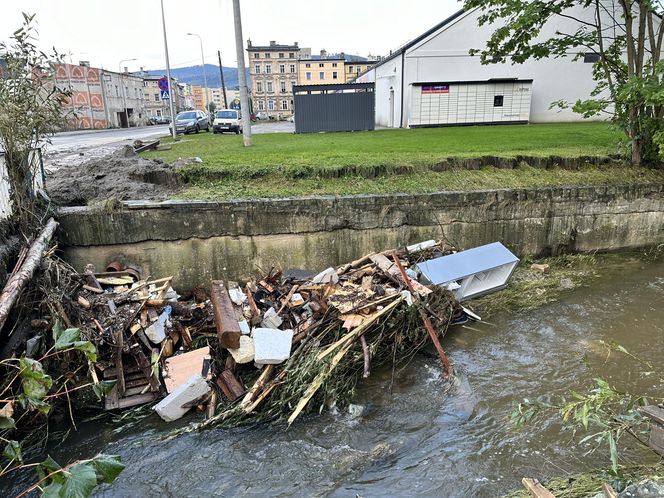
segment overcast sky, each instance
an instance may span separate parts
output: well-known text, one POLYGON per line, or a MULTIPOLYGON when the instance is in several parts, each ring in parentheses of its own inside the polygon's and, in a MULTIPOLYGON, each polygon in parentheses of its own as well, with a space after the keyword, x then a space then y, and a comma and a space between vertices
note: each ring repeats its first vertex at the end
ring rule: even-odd
MULTIPOLYGON (((361 55, 383 55, 426 30, 461 8, 458 0, 339 0, 323 2, 318 0, 241 0, 244 39, 250 38, 254 44, 267 44, 271 39, 283 43, 299 42, 301 47, 311 47, 314 54, 324 48, 329 52, 343 52, 361 55)), ((124 64, 132 71, 141 68, 156 69, 165 67, 159 0, 1 0, 0 39, 5 41, 22 22, 21 12, 37 13, 40 48, 56 47, 60 52, 71 54, 71 61, 88 60, 94 66, 117 70, 120 59, 138 59, 124 64)), ((206 63, 217 64, 216 51, 221 49, 224 66, 234 66, 236 61, 231 0, 164 0, 170 57, 172 68, 200 64, 200 47, 197 39, 185 34, 190 31, 200 34, 203 40, 206 63)))

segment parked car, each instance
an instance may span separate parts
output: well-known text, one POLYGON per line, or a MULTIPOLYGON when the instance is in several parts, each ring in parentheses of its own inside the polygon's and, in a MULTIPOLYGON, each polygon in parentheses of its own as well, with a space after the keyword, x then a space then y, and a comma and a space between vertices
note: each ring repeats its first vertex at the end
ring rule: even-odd
MULTIPOLYGON (((201 130, 210 131, 210 124, 208 116, 204 111, 186 111, 178 114, 175 120, 175 130, 177 134, 185 134, 193 132, 197 133, 201 130)), ((172 134, 172 127, 171 132, 172 134)))
POLYGON ((256 119, 259 120, 267 120, 268 118, 268 114, 265 112, 264 112, 261 111, 256 113, 256 119))
POLYGON ((170 120, 168 117, 162 116, 152 116, 148 118, 148 120, 149 124, 153 125, 157 125, 170 124, 170 120))
POLYGON ((241 115, 240 111, 232 109, 223 109, 215 112, 215 115, 213 123, 213 133, 234 132, 237 134, 242 133, 241 115))

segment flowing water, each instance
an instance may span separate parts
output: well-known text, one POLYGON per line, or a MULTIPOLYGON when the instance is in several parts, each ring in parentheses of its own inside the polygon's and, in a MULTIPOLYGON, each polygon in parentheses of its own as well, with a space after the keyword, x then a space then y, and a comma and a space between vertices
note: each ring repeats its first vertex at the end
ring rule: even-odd
MULTIPOLYGON (((441 377, 439 361, 432 355, 418 355, 405 369, 376 371, 358 390, 354 412, 303 417, 288 431, 281 424, 190 434, 165 442, 158 439, 172 428, 153 416, 121 431, 111 424, 90 421, 50 453, 60 462, 101 452, 121 455, 127 467, 114 484, 97 488, 96 497, 317 496, 404 496, 471 497, 496 496, 520 485, 522 476, 542 478, 609 465, 604 451, 587 456, 571 443, 572 433, 561 430, 558 416, 552 412, 536 423, 517 429, 507 420, 515 402, 525 399, 548 398, 586 387, 599 372, 618 386, 662 396, 664 391, 661 380, 638 374, 644 369, 625 356, 613 352, 608 361, 599 341, 615 340, 629 350, 656 364, 664 354, 664 264, 633 261, 610 268, 589 287, 569 292, 560 301, 533 312, 493 316, 490 323, 453 328, 443 343, 456 366, 457 380, 450 390, 441 377)), ((22 477, 25 482, 0 486, 1 496, 24 488, 33 475, 22 477)), ((636 449, 631 458, 640 457, 636 449)))

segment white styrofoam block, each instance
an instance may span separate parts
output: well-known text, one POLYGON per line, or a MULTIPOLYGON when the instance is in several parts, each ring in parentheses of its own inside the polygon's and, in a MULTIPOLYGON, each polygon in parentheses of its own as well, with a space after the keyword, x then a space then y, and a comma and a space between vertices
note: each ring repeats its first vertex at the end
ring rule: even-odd
POLYGON ((232 288, 228 290, 229 296, 232 302, 237 305, 240 306, 247 300, 247 296, 241 289, 237 288, 232 288))
POLYGON ((254 344, 254 340, 250 337, 243 334, 240 338, 240 348, 227 348, 236 363, 241 364, 248 363, 254 360, 255 351, 254 344))
POLYGON ((327 269, 314 276, 311 280, 312 284, 321 284, 334 283, 334 284, 338 283, 339 279, 335 269, 331 267, 327 269))
POLYGON ((197 373, 171 393, 153 408, 165 422, 170 422, 178 419, 185 415, 190 408, 182 408, 183 405, 200 397, 208 393, 211 389, 204 378, 198 373, 197 373))
POLYGON ((261 323, 262 327, 267 328, 275 329, 279 327, 284 321, 277 315, 277 313, 274 308, 270 308, 264 315, 263 319, 261 323))
POLYGON ((238 322, 238 323, 242 334, 249 335, 251 331, 249 324, 246 320, 242 320, 238 322))
POLYGON ((288 359, 290 355, 293 337, 293 329, 284 330, 265 328, 254 328, 252 332, 254 341, 255 357, 255 363, 260 364, 279 364, 288 359))

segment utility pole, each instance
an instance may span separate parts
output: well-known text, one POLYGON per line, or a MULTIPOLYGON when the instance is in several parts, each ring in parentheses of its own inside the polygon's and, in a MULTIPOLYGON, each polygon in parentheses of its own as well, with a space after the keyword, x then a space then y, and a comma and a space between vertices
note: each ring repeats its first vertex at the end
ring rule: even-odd
POLYGON ((209 109, 208 88, 206 75, 204 53, 203 48, 202 39, 200 35, 193 33, 187 33, 187 35, 194 36, 198 37, 200 45, 202 63, 202 67, 204 80, 204 105, 206 113, 209 113, 209 109))
POLYGON ((177 136, 175 126, 175 113, 173 101, 173 86, 171 76, 169 56, 167 40, 165 19, 164 10, 163 0, 160 0, 161 4, 162 19, 163 31, 165 54, 167 73, 169 96, 169 105, 171 117, 171 129, 173 140, 177 140, 177 136))
POLYGON ((218 49, 218 54, 220 73, 222 89, 224 104, 224 108, 227 109, 229 108, 228 105, 226 94, 225 84, 224 79, 223 69, 220 51, 218 49))
POLYGON ((239 0, 233 0, 234 21, 238 72, 240 89, 241 110, 243 131, 244 146, 249 147, 252 145, 250 111, 245 68, 244 49, 241 19, 240 4, 239 0))

